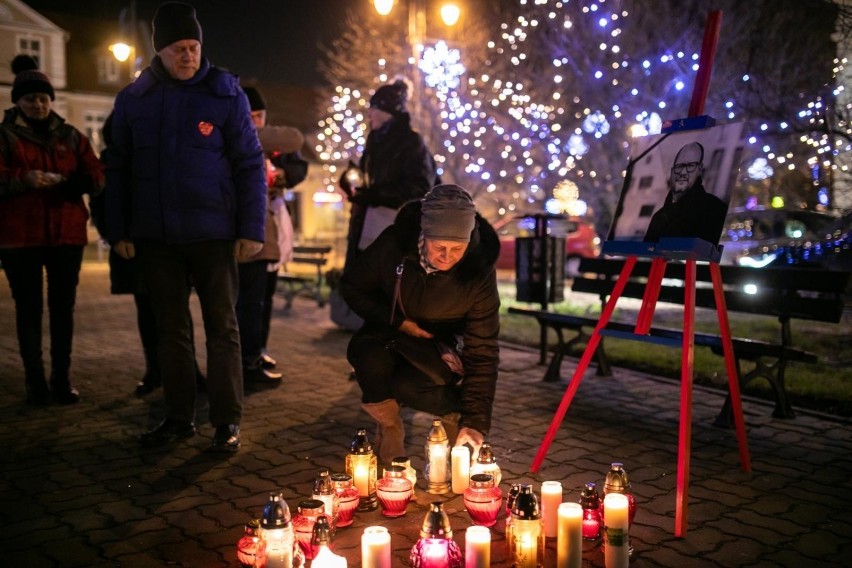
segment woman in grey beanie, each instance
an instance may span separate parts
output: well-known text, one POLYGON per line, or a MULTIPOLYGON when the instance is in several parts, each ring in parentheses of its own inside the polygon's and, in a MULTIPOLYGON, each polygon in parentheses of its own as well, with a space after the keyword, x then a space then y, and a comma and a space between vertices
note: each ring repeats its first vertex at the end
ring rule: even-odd
POLYGON ((349 343, 348 356, 362 390, 362 408, 376 421, 378 428, 375 443, 382 461, 388 463, 396 456, 406 455, 403 423, 400 416, 400 404, 441 417, 451 442, 471 445, 475 455, 489 430, 498 366, 499 301, 494 264, 499 253, 499 241, 494 230, 477 212, 467 191, 456 185, 437 185, 421 200, 411 201, 400 210, 393 225, 346 267, 339 288, 348 305, 366 322, 349 343))

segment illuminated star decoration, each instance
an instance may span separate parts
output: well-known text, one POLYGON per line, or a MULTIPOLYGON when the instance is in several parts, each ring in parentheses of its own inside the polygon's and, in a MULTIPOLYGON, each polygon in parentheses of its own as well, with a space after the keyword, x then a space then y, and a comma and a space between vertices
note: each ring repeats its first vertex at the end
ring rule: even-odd
POLYGON ((425 74, 424 79, 429 86, 445 93, 458 88, 460 84, 460 78, 465 72, 465 68, 461 62, 461 55, 458 49, 450 49, 445 41, 441 40, 434 45, 424 49, 419 65, 420 70, 425 74))

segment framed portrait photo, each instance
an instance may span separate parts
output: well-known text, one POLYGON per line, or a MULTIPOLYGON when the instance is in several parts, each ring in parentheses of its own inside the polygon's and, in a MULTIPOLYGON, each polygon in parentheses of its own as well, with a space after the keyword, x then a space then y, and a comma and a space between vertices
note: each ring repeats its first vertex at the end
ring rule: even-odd
POLYGON ((654 243, 666 238, 685 239, 700 239, 717 246, 722 232, 732 190, 737 180, 743 149, 743 123, 733 123, 701 129, 677 131, 636 138, 631 150, 631 158, 608 240, 654 243))

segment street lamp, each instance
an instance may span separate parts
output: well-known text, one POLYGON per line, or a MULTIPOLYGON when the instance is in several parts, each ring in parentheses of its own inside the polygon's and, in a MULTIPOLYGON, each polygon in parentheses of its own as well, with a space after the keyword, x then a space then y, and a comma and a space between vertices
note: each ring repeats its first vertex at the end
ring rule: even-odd
MULTIPOLYGON (((407 39, 412 68, 412 82, 415 91, 411 95, 412 116, 420 118, 420 92, 421 85, 419 64, 426 33, 426 0, 408 0, 408 28, 407 39)), ((441 5, 440 12, 442 20, 446 26, 454 26, 459 20, 461 13, 459 6, 453 2, 449 1, 441 5)), ((396 2, 392 0, 372 0, 378 14, 385 16, 390 14, 396 2)))
POLYGON ((110 45, 109 48, 116 60, 123 63, 131 59, 131 66, 130 70, 131 80, 135 79, 139 71, 139 63, 137 57, 137 45, 138 41, 136 11, 136 0, 131 0, 128 8, 123 9, 119 17, 119 21, 122 37, 127 38, 129 42, 120 41, 110 45), (129 24, 125 24, 125 17, 129 17, 129 24), (129 33, 126 31, 129 26, 129 33))
POLYGON ((128 60, 133 50, 132 46, 122 42, 118 42, 109 46, 109 50, 112 52, 116 60, 123 63, 128 60))

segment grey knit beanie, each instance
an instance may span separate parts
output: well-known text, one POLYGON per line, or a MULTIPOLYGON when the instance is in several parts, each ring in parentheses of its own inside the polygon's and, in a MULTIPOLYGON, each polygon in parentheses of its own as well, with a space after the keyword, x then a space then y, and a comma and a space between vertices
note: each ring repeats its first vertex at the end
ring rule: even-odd
POLYGON ((435 240, 442 240, 462 242, 469 242, 475 225, 475 207, 469 193, 462 187, 452 184, 444 184, 433 187, 422 200, 421 213, 421 229, 425 238, 435 240))

